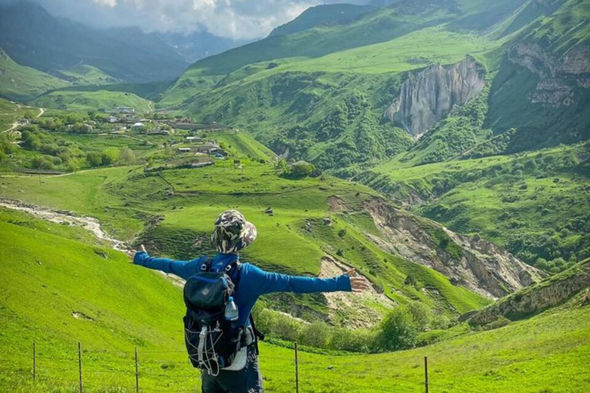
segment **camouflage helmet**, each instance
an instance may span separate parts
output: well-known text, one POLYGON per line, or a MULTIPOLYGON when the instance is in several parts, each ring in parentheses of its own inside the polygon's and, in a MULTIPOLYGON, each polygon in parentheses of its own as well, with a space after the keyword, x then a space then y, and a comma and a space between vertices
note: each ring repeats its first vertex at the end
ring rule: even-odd
POLYGON ((238 210, 228 210, 221 213, 217 218, 215 222, 215 228, 211 236, 212 245, 221 253, 227 254, 236 252, 252 243, 256 239, 257 233, 256 227, 251 223, 245 220, 244 216, 238 210))

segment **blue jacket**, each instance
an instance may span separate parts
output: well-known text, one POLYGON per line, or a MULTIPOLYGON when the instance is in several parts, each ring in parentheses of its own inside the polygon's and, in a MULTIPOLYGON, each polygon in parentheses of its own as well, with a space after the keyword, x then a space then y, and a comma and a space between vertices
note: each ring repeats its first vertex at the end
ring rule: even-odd
MULTIPOLYGON (((239 321, 242 326, 248 325, 250 312, 259 296, 273 292, 284 292, 307 293, 318 292, 351 291, 350 280, 347 275, 323 279, 310 277, 292 276, 283 274, 268 272, 248 263, 243 263, 241 267, 241 275, 237 291, 233 296, 239 312, 239 321)), ((134 257, 134 264, 176 275, 186 279, 201 271, 201 265, 207 259, 206 255, 190 261, 180 261, 163 258, 150 257, 146 252, 137 252, 134 257)), ((239 259, 238 254, 217 254, 212 260, 212 269, 218 271, 224 270, 225 266, 239 259)))

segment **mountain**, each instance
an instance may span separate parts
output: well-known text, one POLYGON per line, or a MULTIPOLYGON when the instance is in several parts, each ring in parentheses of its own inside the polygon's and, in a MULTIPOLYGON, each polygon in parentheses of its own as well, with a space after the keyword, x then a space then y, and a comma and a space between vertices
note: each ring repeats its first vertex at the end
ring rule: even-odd
POLYGON ((0 96, 19 101, 27 101, 39 95, 48 90, 64 87, 70 84, 66 81, 33 68, 20 65, 15 62, 0 48, 0 96))
POLYGON ((216 36, 204 30, 198 30, 191 33, 157 33, 156 35, 164 42, 176 50, 175 51, 183 57, 186 62, 192 63, 200 59, 208 57, 248 43, 247 41, 216 36))
MULTIPOLYGON (((439 143, 458 127, 443 127, 445 118, 481 94, 486 94, 479 123, 469 128, 471 140, 479 142, 515 129, 505 152, 512 152, 585 140, 590 136, 588 116, 589 110, 587 43, 590 33, 583 19, 589 4, 581 0, 500 2, 435 2, 423 0, 417 2, 399 1, 382 8, 367 8, 341 20, 337 19, 340 6, 320 6, 310 9, 292 22, 277 29, 268 38, 195 62, 165 93, 160 105, 179 109, 207 121, 213 120, 251 129, 260 140, 280 153, 296 159, 306 159, 323 168, 339 168, 392 156, 410 147, 411 143, 400 136, 399 127, 414 136, 426 135, 439 143), (298 143, 301 139, 314 141, 314 149, 298 143), (549 31, 562 31, 559 39, 551 38, 549 31), (576 28, 565 30, 565 19, 576 28), (345 108, 358 104, 352 113, 345 108)), ((449 150, 447 158, 459 154, 460 150, 449 150)))
POLYGON ((316 27, 336 25, 339 24, 347 24, 358 18, 362 15, 374 9, 373 7, 348 4, 330 4, 311 7, 308 8, 293 20, 283 25, 276 27, 268 36, 272 36, 292 34, 316 27))
POLYGON ((588 46, 590 32, 585 21, 590 2, 581 0, 555 1, 410 1, 400 0, 341 21, 330 9, 319 6, 264 39, 196 62, 164 92, 158 107, 174 109, 199 121, 224 123, 248 132, 288 161, 306 160, 337 176, 355 179, 385 193, 390 198, 461 233, 478 234, 505 248, 527 263, 557 272, 588 256, 583 207, 587 205, 582 192, 588 186, 586 146, 552 149, 562 143, 573 144, 590 139, 590 98, 588 46), (547 160, 525 155, 546 148, 547 160), (557 189, 567 193, 573 204, 561 202, 557 189), (513 196, 515 184, 529 191, 513 196), (539 201, 547 201, 549 208, 538 208, 539 201), (498 162, 484 158, 502 154, 498 162), (554 226, 542 217, 553 217, 554 226))
POLYGON ((142 82, 173 79, 181 73, 187 65, 186 60, 156 34, 145 34, 138 28, 95 29, 66 19, 54 17, 37 4, 25 2, 18 2, 11 5, 3 6, 0 15, 0 46, 16 62, 67 80, 67 71, 82 65, 95 67, 115 79, 132 82, 142 82))

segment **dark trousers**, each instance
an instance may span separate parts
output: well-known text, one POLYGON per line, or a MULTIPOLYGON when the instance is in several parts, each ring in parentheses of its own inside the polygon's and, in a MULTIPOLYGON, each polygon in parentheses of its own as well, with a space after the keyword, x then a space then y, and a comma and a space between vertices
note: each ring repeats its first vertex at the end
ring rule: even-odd
POLYGON ((218 376, 211 376, 205 371, 202 372, 202 393, 263 393, 262 376, 261 377, 255 346, 252 345, 248 347, 247 365, 241 371, 227 371, 221 370, 218 376))

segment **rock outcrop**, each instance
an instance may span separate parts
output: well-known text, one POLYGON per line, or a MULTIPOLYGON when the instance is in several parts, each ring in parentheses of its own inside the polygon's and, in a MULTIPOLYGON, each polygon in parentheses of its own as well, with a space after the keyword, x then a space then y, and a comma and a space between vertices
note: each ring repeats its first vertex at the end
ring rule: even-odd
POLYGON ((508 252, 477 236, 469 237, 455 233, 435 222, 395 208, 380 198, 375 198, 365 203, 364 207, 371 215, 382 236, 367 235, 382 248, 413 262, 428 266, 449 277, 452 283, 463 286, 480 294, 492 298, 501 297, 541 280, 544 275, 541 271, 524 263, 508 252))
MULTIPOLYGON (((355 328, 370 328, 382 320, 387 311, 392 309, 396 304, 393 300, 389 299, 386 295, 371 286, 368 290, 361 293, 345 292, 327 292, 322 294, 326 300, 329 311, 329 316, 328 320, 333 323, 338 323, 337 314, 346 315, 346 319, 345 326, 355 328), (379 307, 374 306, 379 303, 379 307)), ((321 259, 321 268, 319 277, 326 278, 342 275, 351 268, 328 254, 321 259)))
POLYGON ((529 100, 533 103, 540 103, 550 107, 556 108, 575 105, 575 89, 580 88, 586 89, 590 88, 590 46, 584 45, 578 45, 571 48, 559 58, 548 53, 537 44, 521 43, 511 48, 508 54, 508 60, 514 64, 524 67, 537 76, 539 80, 535 88, 529 95, 529 100))
POLYGON ((484 325, 493 322, 502 317, 512 320, 528 317, 552 307, 560 305, 582 292, 581 305, 590 303, 590 259, 587 259, 563 272, 548 278, 530 287, 524 289, 502 299, 482 310, 465 315, 462 319, 467 319, 473 325, 484 325))
POLYGON ((477 96, 482 90, 485 84, 485 69, 471 57, 467 56, 460 62, 452 65, 444 66, 433 64, 418 73, 411 73, 401 86, 399 97, 395 99, 385 112, 385 116, 392 122, 400 125, 413 135, 419 138, 423 134, 437 122, 448 115, 453 109, 464 104, 469 100, 477 96))

